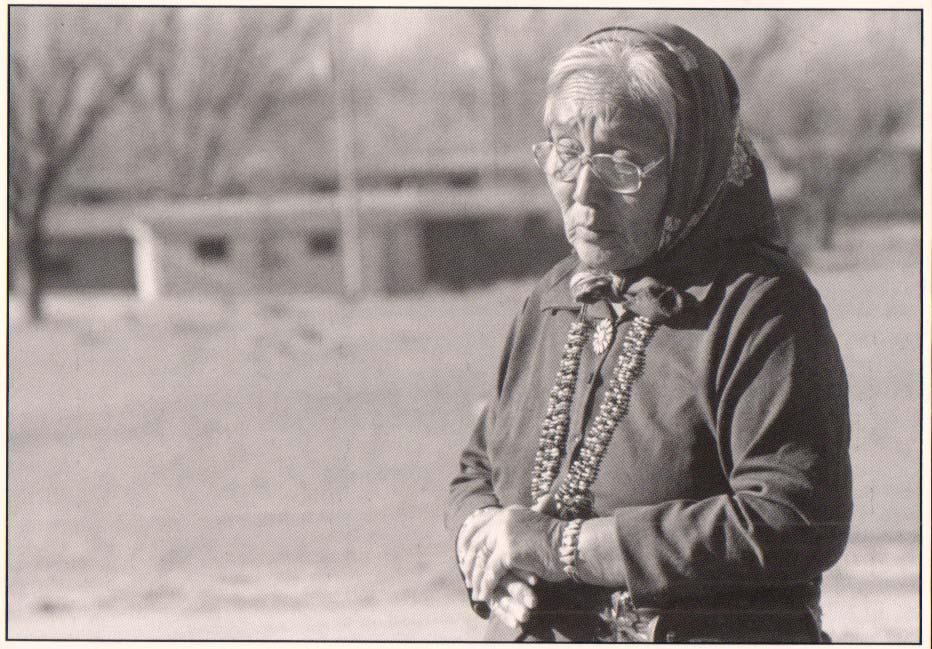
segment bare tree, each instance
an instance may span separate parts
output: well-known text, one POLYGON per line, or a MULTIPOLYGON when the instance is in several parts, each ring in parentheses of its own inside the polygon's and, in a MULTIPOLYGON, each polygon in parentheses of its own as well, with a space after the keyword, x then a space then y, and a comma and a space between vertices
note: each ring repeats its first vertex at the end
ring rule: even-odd
POLYGON ((180 197, 198 197, 218 194, 238 171, 237 166, 254 147, 262 129, 275 115, 296 85, 308 80, 309 60, 321 50, 314 46, 325 24, 320 11, 284 9, 240 9, 219 11, 208 8, 168 8, 160 11, 159 41, 154 60, 156 118, 158 122, 159 151, 168 176, 164 183, 169 195, 180 197))
POLYGON ((483 102, 487 111, 486 116, 486 132, 488 152, 494 163, 502 153, 503 140, 511 119, 508 100, 511 93, 510 75, 500 51, 498 40, 502 30, 501 22, 507 15, 491 10, 475 10, 471 15, 475 29, 476 44, 481 57, 484 75, 483 102))
MULTIPOLYGON (((753 105, 747 115, 755 137, 782 166, 799 174, 803 206, 820 225, 817 242, 824 250, 833 247, 844 193, 854 180, 873 164, 890 145, 891 136, 903 129, 919 99, 911 96, 910 84, 900 83, 909 79, 909 61, 903 58, 903 51, 885 40, 881 31, 866 39, 863 34, 878 26, 849 20, 844 23, 852 38, 859 36, 859 47, 849 51, 839 47, 836 40, 824 45, 820 40, 808 41, 803 23, 792 26, 776 16, 762 38, 737 50, 731 58, 753 105), (904 79, 889 78, 890 71, 904 72, 904 79)), ((811 16, 798 19, 811 22, 811 16)))
POLYGON ((902 107, 864 105, 852 119, 852 131, 849 137, 831 137, 814 141, 814 133, 820 130, 810 113, 818 109, 810 108, 803 114, 790 134, 792 139, 772 142, 771 150, 787 166, 793 166, 800 172, 803 196, 810 208, 814 207, 821 225, 817 243, 823 249, 830 249, 834 247, 843 195, 849 185, 863 172, 867 170, 890 145, 891 138, 903 127, 908 115, 902 107))
POLYGON ((109 114, 132 92, 149 52, 150 41, 137 13, 132 10, 107 8, 11 7, 11 71, 9 153, 11 238, 23 263, 20 276, 30 318, 35 321, 42 319, 44 278, 43 254, 46 236, 46 216, 61 182, 109 114))
POLYGON ((544 82, 545 63, 553 56, 554 43, 530 37, 543 31, 547 15, 543 12, 531 10, 507 11, 478 9, 470 11, 469 16, 472 29, 467 31, 471 45, 479 56, 481 85, 479 106, 484 112, 483 119, 487 152, 494 165, 498 165, 504 155, 514 152, 517 145, 523 147, 530 130, 539 131, 541 98, 544 82))

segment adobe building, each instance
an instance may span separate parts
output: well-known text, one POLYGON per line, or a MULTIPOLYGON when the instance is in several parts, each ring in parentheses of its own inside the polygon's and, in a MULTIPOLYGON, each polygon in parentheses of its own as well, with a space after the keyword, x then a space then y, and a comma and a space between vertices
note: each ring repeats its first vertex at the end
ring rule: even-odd
MULTIPOLYGON (((48 244, 46 250, 46 286, 53 290, 134 290, 143 300, 188 293, 230 294, 339 293, 345 287, 338 196, 332 193, 263 198, 256 197, 173 202, 112 203, 101 206, 56 206, 48 216, 48 244)), ((456 288, 534 272, 566 253, 555 205, 547 193, 510 189, 447 188, 366 191, 358 196, 363 291, 371 293, 394 293, 418 290, 430 284, 456 288)))

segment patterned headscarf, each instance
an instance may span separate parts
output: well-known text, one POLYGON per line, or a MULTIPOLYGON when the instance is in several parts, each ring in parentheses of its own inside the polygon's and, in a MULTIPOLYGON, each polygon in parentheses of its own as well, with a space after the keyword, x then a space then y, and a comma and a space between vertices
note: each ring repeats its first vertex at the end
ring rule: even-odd
MULTIPOLYGON (((583 39, 583 43, 643 41, 653 41, 663 46, 655 49, 655 56, 663 69, 676 97, 676 128, 668 194, 664 208, 663 230, 658 250, 646 266, 655 267, 684 246, 710 246, 724 240, 755 240, 768 245, 782 245, 782 238, 762 164, 750 141, 741 130, 739 116, 740 99, 736 82, 730 70, 718 54, 687 30, 670 24, 652 22, 601 29, 583 39)), ((582 268, 583 276, 574 277, 573 288, 585 286, 590 298, 593 286, 611 299, 620 287, 629 283, 610 277, 600 279, 600 274, 582 268)), ((586 302, 586 294, 576 298, 586 302)))

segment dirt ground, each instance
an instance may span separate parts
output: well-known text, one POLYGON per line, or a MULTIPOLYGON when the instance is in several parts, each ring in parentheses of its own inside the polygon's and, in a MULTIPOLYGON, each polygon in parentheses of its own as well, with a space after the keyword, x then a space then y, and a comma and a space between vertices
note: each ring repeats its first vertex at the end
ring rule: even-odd
MULTIPOLYGON (((482 626, 465 605, 441 519, 446 487, 476 407, 491 384, 499 346, 529 284, 511 283, 462 293, 433 292, 402 298, 366 298, 353 305, 331 298, 175 299, 147 306, 120 295, 52 295, 46 324, 27 326, 16 303, 11 304, 9 440, 9 637, 14 638, 387 639, 476 640, 482 626)), ((823 602, 826 628, 837 641, 918 641, 919 413, 919 225, 901 224, 859 229, 842 235, 836 251, 815 256, 810 271, 827 304, 847 365, 851 390, 856 511, 851 541, 842 561, 826 574, 823 602)))

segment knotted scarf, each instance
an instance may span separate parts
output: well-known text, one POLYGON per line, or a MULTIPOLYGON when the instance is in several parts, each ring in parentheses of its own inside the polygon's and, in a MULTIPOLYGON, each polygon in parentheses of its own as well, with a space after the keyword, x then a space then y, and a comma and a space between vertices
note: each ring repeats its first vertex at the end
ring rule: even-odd
POLYGON ((591 271, 582 271, 573 275, 570 280, 570 288, 575 300, 584 304, 589 304, 602 300, 624 304, 625 308, 654 322, 664 322, 681 311, 684 304, 684 298, 680 291, 649 276, 645 276, 634 282, 629 284, 624 276, 612 273, 599 273, 591 271))

